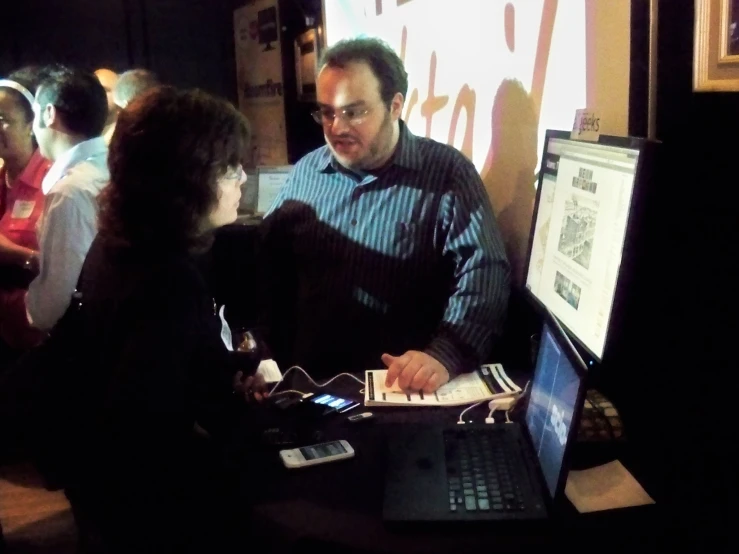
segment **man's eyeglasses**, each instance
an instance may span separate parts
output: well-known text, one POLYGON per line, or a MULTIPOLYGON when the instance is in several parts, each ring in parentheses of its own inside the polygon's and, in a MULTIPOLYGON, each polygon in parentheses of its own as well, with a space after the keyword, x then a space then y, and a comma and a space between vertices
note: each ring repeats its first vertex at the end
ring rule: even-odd
POLYGON ((346 124, 355 126, 361 124, 369 113, 371 109, 365 108, 347 108, 336 110, 329 108, 320 108, 311 112, 312 117, 318 124, 325 125, 332 125, 336 117, 346 124))

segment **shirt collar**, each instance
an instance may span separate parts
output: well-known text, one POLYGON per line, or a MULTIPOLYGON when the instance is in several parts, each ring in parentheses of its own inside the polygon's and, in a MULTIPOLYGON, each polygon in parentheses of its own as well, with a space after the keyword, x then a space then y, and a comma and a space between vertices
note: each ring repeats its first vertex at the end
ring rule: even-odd
POLYGON ((37 189, 41 188, 42 179, 40 177, 44 175, 49 168, 50 162, 43 157, 38 149, 36 149, 29 161, 19 176, 19 180, 26 186, 37 189))
MULTIPOLYGON (((398 143, 390 161, 390 165, 396 165, 410 169, 421 169, 423 164, 422 156, 418 144, 418 139, 410 131, 405 123, 399 119, 399 138, 398 143)), ((319 172, 327 172, 330 168, 334 171, 339 170, 338 163, 327 146, 325 146, 317 162, 317 168, 319 172)))
POLYGON ((417 170, 422 168, 423 164, 422 155, 420 151, 417 137, 411 133, 406 124, 400 119, 399 124, 400 131, 398 144, 393 155, 392 164, 411 169, 417 170))
POLYGON ((91 158, 106 154, 107 148, 103 137, 96 137, 79 143, 64 153, 54 162, 42 183, 42 189, 45 195, 49 192, 56 182, 58 182, 71 167, 87 160, 91 158))

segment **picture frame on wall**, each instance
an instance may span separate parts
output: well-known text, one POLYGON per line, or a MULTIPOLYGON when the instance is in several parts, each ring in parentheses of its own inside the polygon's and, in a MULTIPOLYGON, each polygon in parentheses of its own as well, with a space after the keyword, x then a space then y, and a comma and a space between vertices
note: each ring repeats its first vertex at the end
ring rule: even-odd
POLYGON ((295 41, 295 57, 297 89, 297 94, 299 102, 315 102, 316 98, 316 80, 318 59, 320 55, 320 49, 317 30, 312 28, 299 35, 295 41))
POLYGON ((693 91, 698 92, 725 91, 739 91, 739 0, 695 0, 694 58, 693 63, 693 91))

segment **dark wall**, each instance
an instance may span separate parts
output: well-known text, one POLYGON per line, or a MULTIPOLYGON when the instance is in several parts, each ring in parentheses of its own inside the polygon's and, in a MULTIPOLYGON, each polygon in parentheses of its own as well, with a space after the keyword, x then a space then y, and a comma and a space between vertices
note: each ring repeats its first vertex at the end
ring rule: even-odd
POLYGON ((739 93, 692 92, 694 0, 660 1, 657 135, 664 143, 667 155, 665 180, 670 184, 663 200, 671 215, 669 222, 671 239, 664 245, 670 259, 663 286, 669 293, 670 302, 664 304, 666 326, 654 332, 651 356, 645 394, 658 414, 645 424, 653 438, 661 470, 670 477, 670 497, 675 506, 676 528, 695 529, 694 544, 707 551, 716 540, 725 548, 730 527, 728 507, 733 504, 737 490, 736 464, 726 445, 737 443, 735 406, 728 385, 736 371, 737 290, 736 247, 739 236, 735 189, 739 137, 734 129, 739 111, 739 93))
MULTIPOLYGON (((0 76, 26 64, 65 63, 93 69, 107 67, 119 72, 136 66, 153 70, 164 82, 183 87, 198 87, 237 102, 233 29, 233 10, 247 2, 242 0, 26 0, 8 7, 3 19, 13 24, 4 25, 0 38, 0 76)), ((309 113, 313 103, 297 101, 293 41, 308 28, 306 16, 319 24, 321 20, 321 0, 278 0, 282 25, 281 34, 289 163, 294 163, 306 153, 323 144, 321 128, 313 122, 309 113)))
POLYGON ((198 87, 236 101, 236 90, 232 14, 235 7, 242 4, 243 0, 25 0, 9 6, 0 40, 0 75, 25 64, 58 62, 74 64, 93 69, 104 66, 119 71, 134 67, 145 67, 157 73, 163 81, 182 87, 198 87))
POLYGON ((316 107, 313 102, 302 102, 298 100, 295 66, 294 41, 302 33, 307 30, 306 17, 311 18, 317 23, 321 23, 321 0, 279 0, 279 7, 282 27, 281 40, 283 67, 285 115, 288 146, 288 161, 292 164, 296 163, 303 155, 324 144, 322 129, 310 116, 310 111, 316 107))

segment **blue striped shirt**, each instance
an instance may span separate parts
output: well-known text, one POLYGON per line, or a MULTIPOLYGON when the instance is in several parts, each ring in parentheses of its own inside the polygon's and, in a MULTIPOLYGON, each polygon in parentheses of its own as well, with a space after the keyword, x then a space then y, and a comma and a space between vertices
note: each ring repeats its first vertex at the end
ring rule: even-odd
POLYGON ((382 367, 381 353, 399 355, 410 349, 424 351, 440 361, 453 375, 476 367, 489 355, 494 338, 500 334, 506 313, 510 284, 510 272, 502 240, 483 184, 473 164, 453 147, 412 135, 401 120, 399 142, 389 164, 378 173, 357 175, 339 166, 326 145, 305 156, 296 165, 262 225, 263 262, 272 296, 282 302, 266 332, 275 338, 278 362, 299 364, 312 373, 322 375, 382 367))

